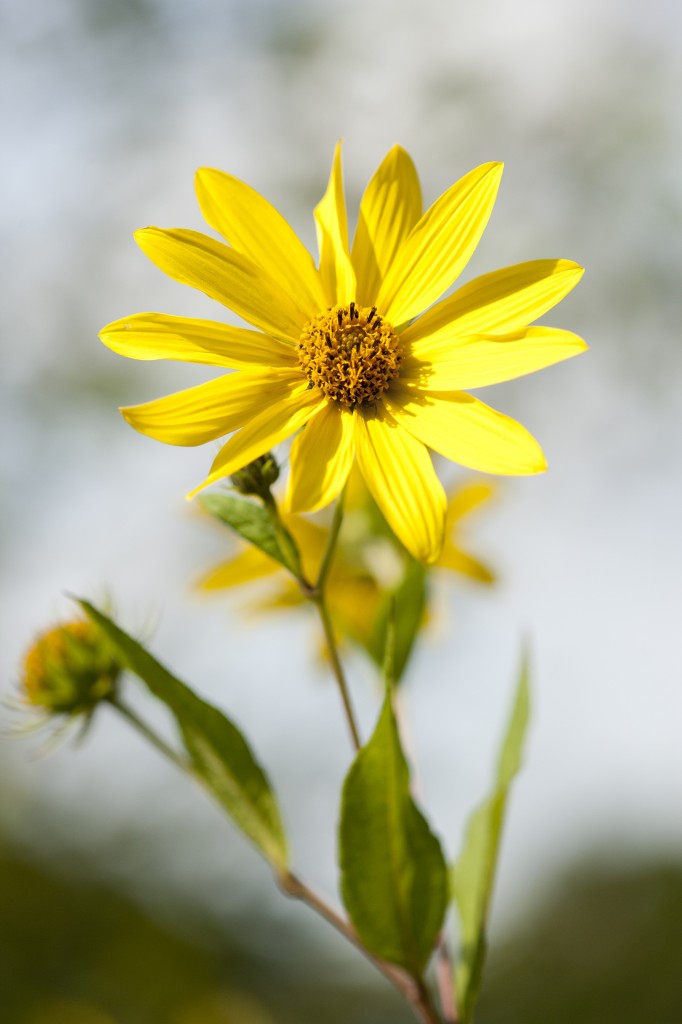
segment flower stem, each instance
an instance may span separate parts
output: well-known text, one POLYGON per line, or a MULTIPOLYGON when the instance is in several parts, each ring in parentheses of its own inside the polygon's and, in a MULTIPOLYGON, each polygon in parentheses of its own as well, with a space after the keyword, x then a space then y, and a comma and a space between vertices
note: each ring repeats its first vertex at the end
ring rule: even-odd
POLYGON ((445 934, 442 934, 436 952, 436 974, 440 1003, 446 1024, 460 1024, 460 1019, 456 1003, 453 980, 453 967, 445 934))
POLYGON ((336 503, 327 541, 321 564, 315 584, 308 592, 309 597, 318 609, 331 665, 340 692, 354 747, 358 751, 362 745, 350 697, 349 690, 340 658, 326 599, 326 583, 332 565, 343 517, 343 508, 344 492, 342 492, 336 503))
POLYGON ((192 775, 192 767, 182 756, 177 753, 120 698, 116 696, 108 699, 108 703, 113 707, 145 738, 162 754, 182 770, 192 775))
POLYGON ((340 495, 336 503, 324 553, 315 586, 316 590, 323 592, 332 563, 343 519, 344 507, 345 489, 340 495))
POLYGON ((323 593, 312 599, 318 610, 324 633, 327 649, 333 672, 339 688, 353 744, 358 752, 362 745, 351 702, 349 690, 338 651, 331 621, 323 593))
POLYGON ((401 993, 410 1004, 418 1018, 425 1024, 441 1024, 441 1020, 434 1007, 423 980, 416 980, 397 967, 367 950, 349 923, 324 900, 291 872, 280 878, 281 887, 286 894, 301 901, 330 924, 362 953, 401 993))

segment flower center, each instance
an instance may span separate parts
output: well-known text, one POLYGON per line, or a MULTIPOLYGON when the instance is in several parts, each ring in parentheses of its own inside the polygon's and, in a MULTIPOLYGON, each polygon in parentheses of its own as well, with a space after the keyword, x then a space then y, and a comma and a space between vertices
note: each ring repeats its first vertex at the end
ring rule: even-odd
POLYGON ((398 336, 390 325, 377 315, 376 308, 358 308, 353 301, 348 307, 338 305, 311 319, 304 328, 298 347, 300 365, 312 385, 319 387, 327 397, 347 407, 370 403, 381 395, 398 375, 402 356, 402 351, 398 336))

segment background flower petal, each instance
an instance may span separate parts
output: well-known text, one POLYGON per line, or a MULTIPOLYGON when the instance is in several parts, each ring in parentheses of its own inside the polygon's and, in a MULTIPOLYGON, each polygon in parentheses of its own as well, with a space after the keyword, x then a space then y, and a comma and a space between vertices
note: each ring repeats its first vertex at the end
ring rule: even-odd
POLYGON ((312 257, 285 219, 265 198, 247 184, 232 176, 213 168, 200 168, 195 177, 196 192, 205 220, 216 230, 238 251, 246 256, 260 267, 288 294, 299 310, 304 322, 320 312, 326 305, 322 285, 312 257))
POLYGON ((230 475, 289 437, 304 425, 326 400, 318 389, 308 389, 308 382, 293 386, 286 397, 270 403, 267 396, 261 398, 261 406, 267 402, 267 407, 259 414, 254 416, 232 436, 217 455, 205 480, 188 494, 188 499, 214 482, 230 475))
POLYGON ((272 371, 266 374, 233 373, 147 403, 121 408, 121 412, 128 423, 141 433, 168 444, 187 446, 199 445, 223 436, 240 427, 260 410, 265 402, 282 401, 294 387, 300 384, 300 374, 287 371, 272 371))
POLYGON ((460 520, 489 500, 496 492, 495 486, 484 478, 460 485, 448 494, 448 503, 446 517, 446 534, 460 520))
POLYGON ((376 302, 381 312, 396 328, 422 312, 442 295, 455 280, 470 258, 490 217, 497 192, 502 171, 502 163, 487 163, 474 169, 447 190, 425 213, 408 236, 387 273, 379 292, 376 302))
POLYGON ((262 333, 207 320, 172 316, 158 313, 140 313, 121 319, 104 327, 99 335, 104 344, 120 355, 139 360, 176 360, 235 368, 247 368, 253 364, 272 367, 291 367, 297 365, 298 360, 293 346, 262 333))
POLYGON ((445 568, 481 582, 490 584, 495 581, 494 573, 482 562, 446 541, 442 552, 436 564, 440 568, 445 568))
POLYGON ((281 567, 277 562, 255 547, 247 547, 232 558, 215 566, 199 579, 196 585, 197 589, 209 591, 229 588, 267 577, 279 571, 281 567))
POLYGON ((489 407, 472 396, 460 392, 436 393, 396 388, 389 397, 383 396, 386 406, 399 423, 425 445, 449 459, 470 468, 502 475, 526 475, 541 472, 547 468, 544 456, 537 442, 521 424, 489 407))
POLYGON ((435 471, 428 450, 406 430, 379 404, 375 412, 355 410, 355 433, 358 462, 368 488, 393 532, 412 555, 422 562, 433 563, 442 551, 446 506, 446 495, 435 471))
POLYGON ((357 280, 356 301, 361 305, 370 306, 374 304, 381 284, 403 242, 422 215, 422 199, 419 179, 411 158, 401 146, 394 146, 384 159, 370 181, 361 200, 358 222, 351 254, 357 280))
POLYGON ((567 260, 536 260, 510 266, 479 277, 468 283, 428 311, 402 333, 403 341, 412 343, 427 338, 434 339, 442 334, 447 336, 498 333, 507 333, 527 326, 561 301, 575 287, 585 271, 578 264, 567 260))
POLYGON ((327 505, 337 497, 346 482, 354 457, 354 440, 353 413, 328 401, 325 406, 313 417, 293 441, 290 453, 290 470, 286 503, 286 507, 294 513, 312 512, 327 505))
POLYGON ((587 349, 586 342, 570 332, 548 327, 530 327, 510 334, 466 337, 446 337, 442 332, 435 340, 425 339, 405 356, 401 365, 400 380, 407 384, 412 383, 430 391, 468 390, 510 380, 547 367, 579 354, 587 349))
POLYGON ((281 288, 260 268, 241 253, 198 232, 180 229, 164 230, 153 226, 136 232, 135 237, 142 250, 158 267, 175 280, 195 288, 228 307, 248 322, 265 331, 298 342, 303 324, 300 312, 285 291, 281 288))
POLYGON ((327 299, 328 305, 346 304, 355 299, 356 281, 349 250, 347 218, 343 183, 341 145, 339 141, 335 149, 331 173, 326 193, 314 211, 320 255, 320 274, 327 299))

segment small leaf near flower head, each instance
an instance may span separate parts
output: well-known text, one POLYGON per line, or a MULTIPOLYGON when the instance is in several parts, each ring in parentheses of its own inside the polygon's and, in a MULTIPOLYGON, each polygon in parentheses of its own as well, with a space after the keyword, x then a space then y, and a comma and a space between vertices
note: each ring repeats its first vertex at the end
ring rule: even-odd
POLYGON ((458 861, 453 865, 451 879, 453 896, 459 913, 461 948, 455 967, 455 986, 462 1024, 467 1024, 471 1021, 478 995, 482 970, 487 949, 486 927, 493 887, 500 842, 510 785, 521 767, 522 750, 529 717, 529 691, 527 663, 525 657, 521 667, 514 704, 501 749, 494 789, 472 814, 467 825, 464 842, 458 861))
POLYGON ((218 493, 209 493, 201 497, 201 503, 206 510, 217 519, 230 527, 241 536, 281 564, 295 575, 300 575, 300 557, 294 541, 288 532, 285 538, 279 536, 268 510, 251 501, 240 499, 228 494, 218 493))
POLYGON ((219 709, 202 700, 188 687, 169 672, 136 641, 87 601, 80 601, 83 610, 108 638, 122 665, 144 682, 152 694, 164 703, 174 715, 195 773, 240 829, 260 850, 276 871, 283 871, 287 863, 287 843, 278 806, 268 780, 240 731, 219 709))

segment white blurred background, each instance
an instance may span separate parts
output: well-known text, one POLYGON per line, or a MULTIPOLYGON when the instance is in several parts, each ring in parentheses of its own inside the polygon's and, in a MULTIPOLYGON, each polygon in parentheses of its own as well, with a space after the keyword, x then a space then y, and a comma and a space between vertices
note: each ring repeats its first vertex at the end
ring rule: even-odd
MULTIPOLYGON (((315 661, 315 623, 294 615, 266 623, 245 621, 237 600, 204 600, 191 591, 194 579, 229 550, 229 539, 194 513, 182 495, 206 473, 210 450, 169 448, 134 434, 116 408, 180 389, 211 375, 184 365, 142 364, 117 358, 97 341, 98 329, 111 320, 143 309, 219 318, 209 300, 164 278, 137 249, 130 234, 145 224, 203 229, 191 183, 195 168, 210 164, 243 178, 264 193, 312 246, 312 208, 325 188, 334 142, 343 136, 351 219, 365 183, 388 148, 399 141, 415 158, 427 203, 478 162, 504 159, 506 168, 495 213, 465 277, 528 259, 566 257, 586 266, 585 280, 547 321, 583 334, 592 351, 579 359, 485 393, 485 400, 527 424, 546 449, 551 471, 541 478, 500 481, 498 500, 467 528, 467 544, 497 567, 501 583, 492 593, 455 580, 439 581, 437 626, 412 666, 406 689, 422 785, 437 829, 454 855, 464 817, 486 788, 524 637, 532 649, 534 714, 525 771, 514 791, 496 903, 496 924, 501 930, 541 894, 558 869, 591 850, 622 859, 681 853, 682 760, 680 475, 682 196, 682 8, 671 0, 576 0, 571 4, 386 0, 202 0, 194 4, 157 0, 5 0, 0 7, 3 112, 2 438, 2 692, 13 692, 21 655, 36 631, 69 611, 64 592, 111 600, 129 629, 151 633, 153 651, 240 722, 276 782, 294 839, 296 863, 311 880, 333 893, 336 794, 351 755, 336 693, 315 661)), ((115 878, 161 905, 169 887, 217 913, 266 901, 266 913, 291 919, 304 911, 282 906, 264 867, 217 813, 123 726, 104 713, 82 749, 35 762, 28 743, 0 738, 1 828, 12 841, 63 859, 84 848, 115 878), (145 832, 146 844, 127 843, 130 831, 145 832)), ((352 663, 353 689, 366 733, 372 725, 378 698, 361 661, 352 663)))

